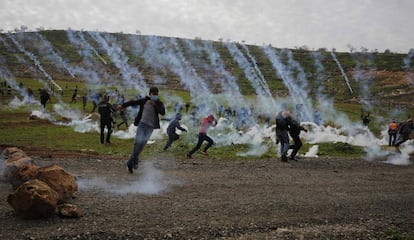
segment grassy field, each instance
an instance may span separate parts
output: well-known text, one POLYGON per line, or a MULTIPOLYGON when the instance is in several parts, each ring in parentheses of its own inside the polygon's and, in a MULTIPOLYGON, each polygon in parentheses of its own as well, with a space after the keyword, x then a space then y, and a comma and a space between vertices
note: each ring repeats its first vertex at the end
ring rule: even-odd
MULTIPOLYGON (((6 96, 1 97, 0 124, 0 133, 1 137, 0 144, 6 146, 15 146, 25 148, 43 148, 48 149, 52 152, 55 150, 60 150, 78 152, 86 152, 92 154, 112 155, 127 158, 131 151, 133 144, 133 139, 120 139, 112 136, 112 145, 100 144, 98 132, 91 132, 83 133, 75 132, 72 127, 57 125, 52 123, 47 120, 37 118, 33 119, 29 119, 33 106, 23 106, 16 108, 12 108, 7 106, 14 96, 6 96)), ((185 135, 177 142, 175 142, 168 152, 163 152, 162 149, 168 137, 164 134, 164 139, 157 141, 153 144, 148 144, 143 153, 144 157, 153 158, 163 156, 167 157, 182 158, 186 152, 194 146, 196 139, 196 133, 198 126, 191 130, 191 134, 185 135)), ((242 159, 249 158, 255 159, 276 157, 276 146, 269 138, 264 142, 268 147, 268 151, 259 157, 256 156, 246 157, 237 156, 237 153, 248 151, 251 146, 245 145, 233 145, 221 147, 213 147, 210 151, 210 158, 225 159, 233 159, 238 158, 242 159)), ((80 93, 87 87, 80 83, 61 81, 56 81, 62 86, 64 86, 65 94, 52 97, 52 103, 61 102, 67 103, 71 108, 79 111, 86 116, 92 108, 92 104, 89 102, 84 111, 80 98, 76 103, 71 103, 71 96, 74 88, 78 87, 80 93)), ((347 144, 327 143, 318 144, 319 148, 319 155, 344 156, 362 156, 365 152, 359 147, 347 144)), ((347 114, 353 120, 358 121, 360 109, 358 105, 343 104, 338 104, 336 107, 347 114)), ((19 78, 25 88, 37 89, 42 87, 40 82, 31 79, 19 78)), ((189 98, 189 94, 184 91, 164 92, 165 95, 171 94, 178 95, 185 100, 189 98)), ((302 154, 308 151, 311 145, 305 143, 300 152, 302 154)), ((53 112, 52 104, 48 103, 46 109, 51 112, 53 112)), ((374 124, 373 131, 377 131, 380 127, 374 124)), ((35 98, 38 99, 38 94, 35 90, 35 98)), ((167 109, 167 111, 172 111, 172 109, 167 109)), ((11 94, 17 94, 15 91, 11 94)), ((65 119, 56 119, 59 121, 65 119)))

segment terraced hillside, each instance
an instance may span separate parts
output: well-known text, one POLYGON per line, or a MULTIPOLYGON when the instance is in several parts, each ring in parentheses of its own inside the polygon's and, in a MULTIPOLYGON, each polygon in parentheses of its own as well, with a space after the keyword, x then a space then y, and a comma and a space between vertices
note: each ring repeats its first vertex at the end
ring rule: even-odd
POLYGON ((274 97, 288 96, 292 93, 285 81, 296 82, 296 87, 305 89, 314 101, 322 94, 340 102, 368 103, 383 106, 399 105, 414 108, 414 59, 411 54, 383 53, 363 51, 359 52, 334 52, 324 49, 314 51, 302 49, 281 49, 268 46, 275 53, 282 68, 277 69, 262 46, 255 46, 228 42, 181 39, 163 37, 110 33, 67 31, 50 31, 10 33, 0 35, 1 72, 0 77, 6 80, 14 78, 17 83, 20 78, 48 79, 106 84, 128 89, 138 81, 140 86, 154 84, 162 88, 191 91, 203 91, 203 88, 194 88, 194 84, 203 82, 203 87, 215 94, 224 91, 224 82, 233 81, 233 88, 238 88, 240 93, 244 95, 258 94, 262 91, 266 91, 274 97), (348 85, 344 77, 348 78, 348 85))

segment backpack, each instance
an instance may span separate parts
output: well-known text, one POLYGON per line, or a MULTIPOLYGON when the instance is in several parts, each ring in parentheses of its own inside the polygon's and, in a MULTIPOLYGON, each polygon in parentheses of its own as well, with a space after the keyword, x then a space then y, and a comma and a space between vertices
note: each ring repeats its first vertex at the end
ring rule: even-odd
POLYGON ((396 131, 397 131, 398 127, 397 123, 393 122, 392 122, 388 124, 389 130, 396 131))

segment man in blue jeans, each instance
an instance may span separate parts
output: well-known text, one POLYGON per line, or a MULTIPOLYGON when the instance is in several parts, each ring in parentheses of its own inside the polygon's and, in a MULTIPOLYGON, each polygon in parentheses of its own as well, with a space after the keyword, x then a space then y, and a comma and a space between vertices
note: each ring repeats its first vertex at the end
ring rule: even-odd
POLYGON ((141 98, 137 100, 133 100, 122 104, 122 108, 125 108, 129 106, 139 106, 139 110, 134 122, 134 125, 137 126, 136 134, 132 153, 127 163, 129 173, 133 173, 133 169, 138 169, 139 156, 150 137, 154 129, 160 129, 160 124, 159 115, 165 115, 165 108, 162 102, 158 97, 159 91, 157 87, 151 87, 148 96, 141 98))
POLYGON ((289 149, 290 145, 289 144, 289 136, 288 134, 289 128, 292 123, 292 116, 290 112, 286 111, 281 111, 277 114, 276 119, 276 132, 277 142, 280 142, 281 160, 281 161, 286 162, 288 161, 287 157, 287 153, 289 149))

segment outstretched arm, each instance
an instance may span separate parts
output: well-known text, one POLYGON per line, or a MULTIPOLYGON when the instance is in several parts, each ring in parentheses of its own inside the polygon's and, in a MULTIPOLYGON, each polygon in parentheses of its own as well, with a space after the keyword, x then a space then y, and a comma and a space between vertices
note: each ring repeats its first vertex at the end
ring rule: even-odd
POLYGON ((156 101, 154 106, 157 111, 160 115, 165 115, 165 108, 162 101, 156 101))

